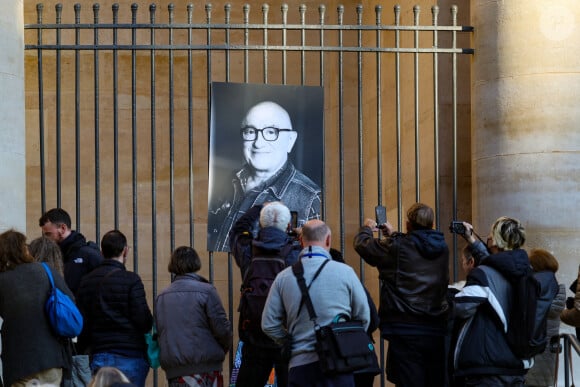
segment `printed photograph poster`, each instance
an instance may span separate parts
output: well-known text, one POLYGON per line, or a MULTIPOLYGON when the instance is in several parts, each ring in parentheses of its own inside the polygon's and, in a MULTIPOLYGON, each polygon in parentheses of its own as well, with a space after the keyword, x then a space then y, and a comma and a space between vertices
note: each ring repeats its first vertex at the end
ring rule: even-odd
POLYGON ((269 201, 282 200, 293 211, 298 212, 299 225, 312 218, 312 214, 320 210, 320 188, 323 184, 323 169, 324 111, 323 88, 315 86, 272 85, 212 82, 211 87, 211 102, 208 208, 208 251, 229 251, 228 234, 235 221, 254 205, 269 201), (317 190, 318 201, 311 195, 317 190), (245 126, 245 139, 241 133, 245 126), (296 195, 302 196, 296 200, 296 195))

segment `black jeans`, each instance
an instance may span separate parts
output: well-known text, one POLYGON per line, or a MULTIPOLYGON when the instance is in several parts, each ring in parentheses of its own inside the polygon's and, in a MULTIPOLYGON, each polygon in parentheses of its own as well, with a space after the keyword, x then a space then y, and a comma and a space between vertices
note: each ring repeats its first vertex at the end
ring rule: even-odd
POLYGON ((327 376, 322 373, 319 362, 316 362, 294 367, 289 371, 289 387, 355 387, 353 373, 345 374, 340 374, 333 376, 327 376))
POLYGON ((389 337, 386 369, 387 379, 399 387, 421 387, 444 386, 445 380, 445 349, 444 336, 412 335, 400 335, 389 337))
POLYGON ((272 349, 269 348, 257 347, 248 343, 244 343, 242 349, 242 360, 236 381, 236 387, 264 387, 267 381, 273 366, 275 369, 278 387, 287 387, 288 383, 288 363, 283 361, 282 362, 281 349, 276 348, 272 349))

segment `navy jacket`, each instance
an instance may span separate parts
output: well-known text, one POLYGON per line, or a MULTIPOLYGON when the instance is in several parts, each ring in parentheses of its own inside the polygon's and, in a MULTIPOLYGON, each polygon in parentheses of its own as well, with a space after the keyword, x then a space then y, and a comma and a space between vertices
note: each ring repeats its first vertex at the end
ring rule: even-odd
POLYGON ((68 287, 76 295, 80 283, 83 276, 90 272, 102 262, 103 258, 97 245, 92 243, 88 243, 83 235, 73 230, 69 236, 59 244, 63 255, 64 271, 64 277, 68 287))
MULTIPOLYGON (((257 237, 253 238, 253 232, 261 210, 262 206, 258 205, 251 208, 236 223, 230 233, 231 250, 234 256, 236 262, 241 272, 241 278, 243 280, 251 262, 252 257, 277 257, 284 255, 286 267, 297 262, 301 247, 297 240, 278 228, 272 227, 268 227, 259 229, 257 237)), ((255 345, 266 348, 278 348, 280 346, 262 332, 245 332, 239 329, 241 339, 247 342, 253 342, 255 345)))
POLYGON ((146 348, 144 334, 151 330, 153 322, 152 314, 147 304, 145 291, 142 281, 136 273, 128 271, 120 261, 105 259, 100 266, 84 277, 79 288, 77 296, 77 303, 84 317, 84 324, 83 331, 79 340, 81 349, 89 347, 91 353, 108 352, 134 357, 145 356, 146 348))
POLYGON ((506 335, 512 306, 513 292, 511 282, 517 278, 522 276, 531 269, 527 254, 524 249, 508 250, 484 258, 480 265, 472 270, 468 276, 465 287, 456 295, 454 312, 457 318, 463 320, 454 352, 454 366, 456 376, 481 375, 523 375, 531 365, 529 361, 520 359, 514 355, 506 340, 506 335))

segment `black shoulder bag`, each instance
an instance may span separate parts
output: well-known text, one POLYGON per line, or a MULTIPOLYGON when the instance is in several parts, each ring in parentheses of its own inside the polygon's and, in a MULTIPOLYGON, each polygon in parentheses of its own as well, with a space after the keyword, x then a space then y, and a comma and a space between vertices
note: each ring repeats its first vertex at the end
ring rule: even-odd
MULTIPOLYGON (((324 374, 333 375, 352 372, 375 366, 376 360, 373 343, 365 331, 361 321, 346 321, 350 318, 343 314, 336 316, 331 324, 321 327, 316 321, 317 316, 314 309, 303 274, 304 270, 301 259, 291 267, 296 278, 302 294, 302 300, 306 305, 311 320, 314 324, 316 339, 316 351, 319 357, 320 365, 324 374)), ((318 270, 318 274, 328 261, 325 261, 318 270)))

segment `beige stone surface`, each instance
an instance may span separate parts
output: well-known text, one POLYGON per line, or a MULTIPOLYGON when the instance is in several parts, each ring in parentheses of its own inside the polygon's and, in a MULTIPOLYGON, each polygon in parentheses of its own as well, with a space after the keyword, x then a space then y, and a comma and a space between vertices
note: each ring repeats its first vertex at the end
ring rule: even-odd
POLYGON ((0 62, 0 135, 0 180, 4 183, 0 184, 0 232, 9 228, 14 228, 22 232, 26 232, 26 215, 25 134, 24 101, 24 79, 23 50, 24 46, 23 33, 23 4, 21 0, 12 0, 2 4, 3 10, 0 14, 0 36, 4 37, 0 41, 0 51, 2 55, 0 62))

